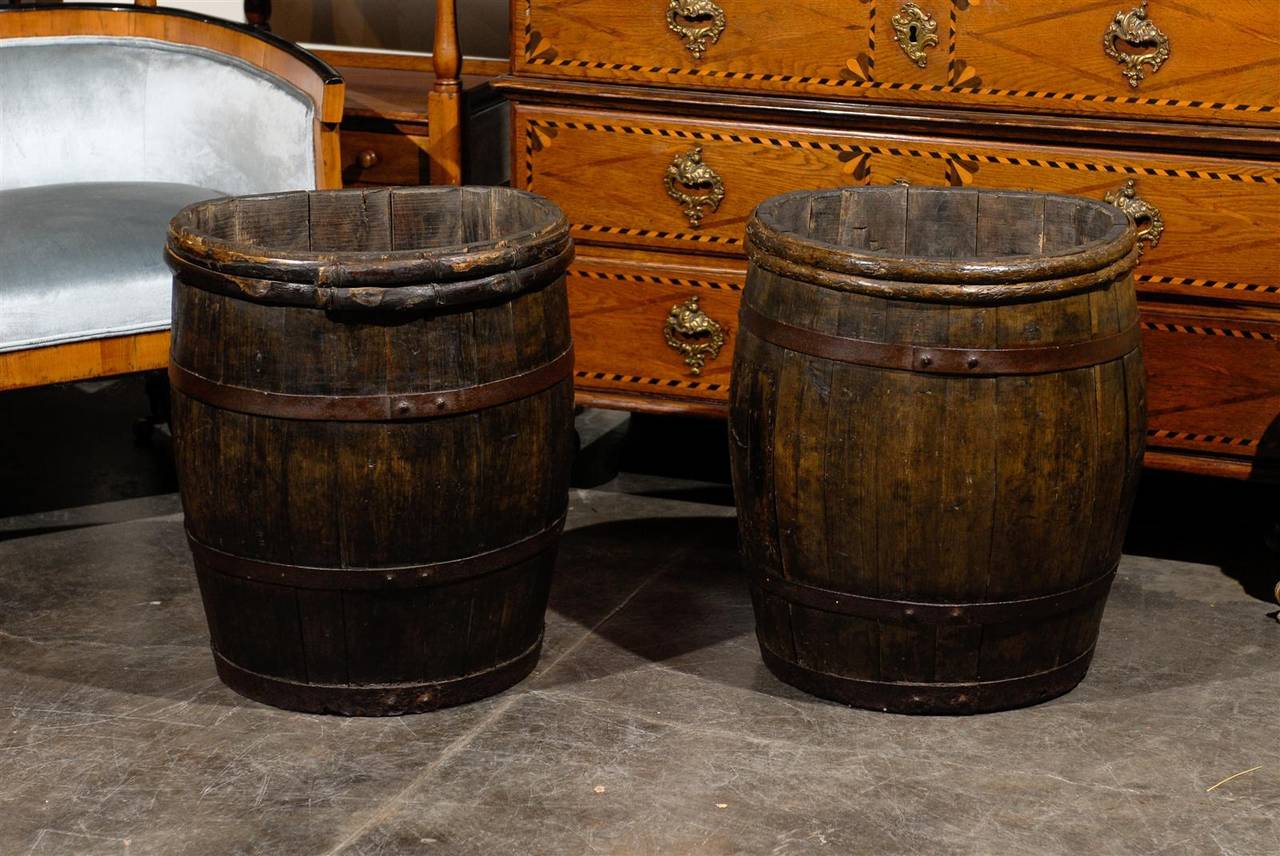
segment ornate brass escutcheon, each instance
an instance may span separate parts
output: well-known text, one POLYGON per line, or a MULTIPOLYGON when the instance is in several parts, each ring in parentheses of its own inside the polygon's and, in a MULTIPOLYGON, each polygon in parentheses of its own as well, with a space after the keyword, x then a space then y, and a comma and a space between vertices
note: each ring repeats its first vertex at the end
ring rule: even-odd
POLYGON ((726 341, 725 333, 720 325, 699 308, 699 297, 695 295, 672 307, 668 315, 663 331, 667 344, 682 355, 692 375, 698 376, 708 360, 717 359, 726 341))
POLYGON ((1135 181, 1130 178, 1120 190, 1108 192, 1104 197, 1105 201, 1116 206, 1133 218, 1138 227, 1139 252, 1144 253, 1147 248, 1155 248, 1159 243, 1165 227, 1160 210, 1137 195, 1135 181))
POLYGON ((1151 73, 1157 72, 1170 55, 1170 42, 1168 36, 1147 18, 1147 2, 1143 0, 1142 5, 1127 11, 1118 11, 1103 37, 1103 45, 1105 54, 1122 66, 1122 72, 1132 88, 1136 88, 1146 75, 1143 66, 1150 66, 1151 73))
POLYGON ((894 31, 894 39, 910 59, 921 68, 927 67, 927 57, 925 50, 940 43, 937 34, 938 23, 914 3, 908 2, 901 9, 897 15, 892 16, 891 21, 894 31))
POLYGON ((717 211, 725 196, 723 180, 715 170, 703 162, 701 145, 676 156, 666 170, 664 182, 668 195, 684 206, 684 213, 693 228, 700 228, 705 208, 713 213, 717 211))
POLYGON ((708 41, 712 46, 718 42, 726 27, 726 17, 723 9, 712 0, 670 0, 666 15, 669 29, 683 39, 685 47, 699 61, 708 47, 708 41))

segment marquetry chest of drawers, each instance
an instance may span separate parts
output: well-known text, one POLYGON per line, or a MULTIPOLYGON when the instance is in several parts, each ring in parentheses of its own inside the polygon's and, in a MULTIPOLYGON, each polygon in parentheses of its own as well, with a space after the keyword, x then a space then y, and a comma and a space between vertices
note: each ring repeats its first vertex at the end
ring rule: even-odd
POLYGON ((513 72, 495 84, 514 102, 512 184, 554 198, 572 220, 579 251, 569 277, 580 402, 640 410, 719 414, 725 405, 745 261, 743 235, 748 214, 764 197, 789 190, 889 182, 1036 189, 1105 199, 1130 211, 1142 230, 1143 259, 1137 274, 1149 380, 1149 465, 1258 479, 1280 477, 1280 7, 1275 0, 1223 0, 1214 4, 997 0, 791 0, 577 0, 513 0, 513 72))

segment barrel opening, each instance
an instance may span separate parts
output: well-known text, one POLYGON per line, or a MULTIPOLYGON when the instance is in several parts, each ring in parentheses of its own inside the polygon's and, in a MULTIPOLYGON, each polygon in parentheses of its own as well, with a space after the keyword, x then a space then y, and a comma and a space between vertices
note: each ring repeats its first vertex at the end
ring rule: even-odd
POLYGON ((827 193, 789 195, 765 213, 769 224, 786 235, 842 249, 901 258, 995 260, 1013 257, 1039 257, 1069 252, 1115 240, 1124 232, 1124 215, 1113 208, 1084 199, 1018 192, 959 190, 896 186, 876 188, 843 189, 827 193))
POLYGON ((407 192, 403 189, 358 189, 336 192, 302 192, 216 201, 195 207, 188 225, 211 239, 259 249, 264 256, 301 252, 330 253, 373 253, 432 250, 512 240, 530 232, 555 226, 559 212, 539 199, 502 188, 470 187, 462 188, 435 188, 433 193, 407 192))
POLYGON ((530 193, 503 187, 405 187, 330 191, 302 191, 210 200, 184 208, 170 223, 166 255, 175 273, 184 271, 211 287, 257 302, 366 309, 376 306, 389 310, 468 305, 487 300, 499 300, 544 287, 562 275, 574 253, 567 220, 554 202, 530 193), (353 295, 330 293, 335 289, 362 289, 353 295))

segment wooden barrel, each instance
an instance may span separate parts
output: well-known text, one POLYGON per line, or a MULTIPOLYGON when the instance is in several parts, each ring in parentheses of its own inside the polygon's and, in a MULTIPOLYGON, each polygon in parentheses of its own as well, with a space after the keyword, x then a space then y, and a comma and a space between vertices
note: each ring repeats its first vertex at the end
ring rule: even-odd
POLYGON ((969 713, 1023 706, 1067 692, 1082 679, 1090 662, 1130 512, 1145 439, 1144 377, 1131 272, 1138 258, 1134 227, 1119 209, 1094 201, 1033 193, 889 186, 788 194, 763 202, 747 226, 751 266, 743 300, 733 369, 731 443, 743 558, 749 570, 762 657, 778 678, 814 694, 861 707, 915 713, 969 713))
POLYGON ((509 189, 443 187, 286 193, 210 201, 185 208, 170 225, 166 256, 174 272, 171 376, 175 450, 187 527, 220 678, 238 693, 276 706, 306 711, 375 715, 425 711, 494 694, 524 678, 537 662, 555 552, 566 511, 572 438, 572 352, 563 275, 573 253, 566 220, 554 203, 509 189))

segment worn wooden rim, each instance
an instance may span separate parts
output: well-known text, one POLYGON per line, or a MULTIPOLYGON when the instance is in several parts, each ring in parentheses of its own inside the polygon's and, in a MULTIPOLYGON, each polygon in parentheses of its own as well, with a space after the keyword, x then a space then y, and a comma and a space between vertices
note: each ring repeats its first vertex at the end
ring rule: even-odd
POLYGON ((571 343, 559 356, 528 371, 492 381, 458 388, 372 395, 318 395, 281 392, 231 385, 202 376, 171 360, 168 375, 173 389, 208 406, 256 416, 311 421, 382 422, 450 417, 500 406, 540 393, 573 377, 574 350, 571 343))
POLYGON ((444 283, 428 282, 390 287, 336 287, 239 276, 203 267, 175 254, 169 246, 165 249, 166 260, 173 271, 180 276, 183 284, 221 295, 263 304, 348 311, 410 311, 468 305, 486 301, 507 299, 552 283, 565 273, 573 258, 573 245, 567 241, 556 249, 557 255, 480 279, 444 283))
MULTIPOLYGON (((362 196, 369 192, 361 189, 304 191, 221 198, 196 203, 181 210, 170 222, 167 241, 168 258, 188 262, 189 266, 232 277, 334 289, 381 288, 429 283, 452 288, 559 258, 566 264, 573 254, 568 221, 557 205, 542 196, 508 188, 485 188, 485 192, 525 199, 537 212, 534 224, 492 240, 438 247, 399 250, 321 252, 253 247, 214 236, 197 228, 198 219, 222 208, 234 208, 243 202, 266 203, 278 202, 285 208, 300 196, 335 195, 362 196)), ((390 193, 401 196, 455 196, 470 189, 452 187, 391 188, 390 193)), ((353 308, 367 308, 367 304, 356 299, 353 308)), ((246 291, 246 300, 258 296, 246 291)), ((310 300, 310 306, 324 301, 310 300)))
POLYGON ((1120 332, 1080 341, 998 349, 958 348, 936 345, 885 342, 838 336, 781 322, 763 315, 744 301, 740 309, 740 329, 775 346, 806 355, 850 364, 927 374, 981 377, 1040 374, 1090 367, 1123 358, 1141 345, 1141 331, 1136 324, 1120 332))
POLYGON ((850 192, 885 193, 894 189, 883 187, 856 187, 817 191, 799 191, 769 198, 756 208, 747 225, 747 253, 753 264, 780 275, 829 288, 897 299, 936 302, 993 303, 1087 290, 1124 277, 1138 262, 1135 227, 1128 215, 1111 205, 1086 198, 1017 191, 994 191, 945 188, 910 188, 910 193, 997 193, 1003 196, 1042 197, 1101 210, 1112 222, 1105 235, 1070 252, 1033 256, 1027 255, 980 259, 938 259, 914 256, 897 256, 860 250, 801 235, 782 225, 784 211, 809 199, 835 196, 850 192))
POLYGON ((1013 600, 957 603, 921 602, 873 597, 832 590, 784 579, 774 574, 762 573, 755 576, 751 583, 764 592, 792 603, 830 613, 892 622, 907 625, 971 625, 1046 618, 1062 614, 1107 598, 1118 567, 1114 564, 1109 571, 1070 589, 1041 596, 1013 600))
POLYGON ((267 561, 228 553, 205 544, 187 531, 187 539, 198 570, 262 583, 318 590, 387 590, 446 585, 487 575, 522 563, 556 548, 565 523, 563 512, 550 526, 520 540, 482 553, 450 560, 407 566, 340 568, 298 565, 267 561))
POLYGON ((760 648, 763 662, 778 679, 811 694, 852 706, 896 713, 962 715, 1012 709, 1042 702, 1070 691, 1085 677, 1094 654, 1096 645, 1067 662, 1047 671, 1002 680, 947 683, 911 683, 854 679, 811 669, 779 655, 761 641, 760 648))
POLYGON ((258 673, 235 664, 214 647, 212 651, 219 677, 225 685, 242 696, 279 708, 314 713, 360 716, 380 716, 419 713, 462 704, 492 696, 518 683, 530 674, 539 662, 544 634, 539 633, 538 639, 520 655, 490 669, 464 676, 437 680, 394 684, 342 685, 299 682, 258 673))

